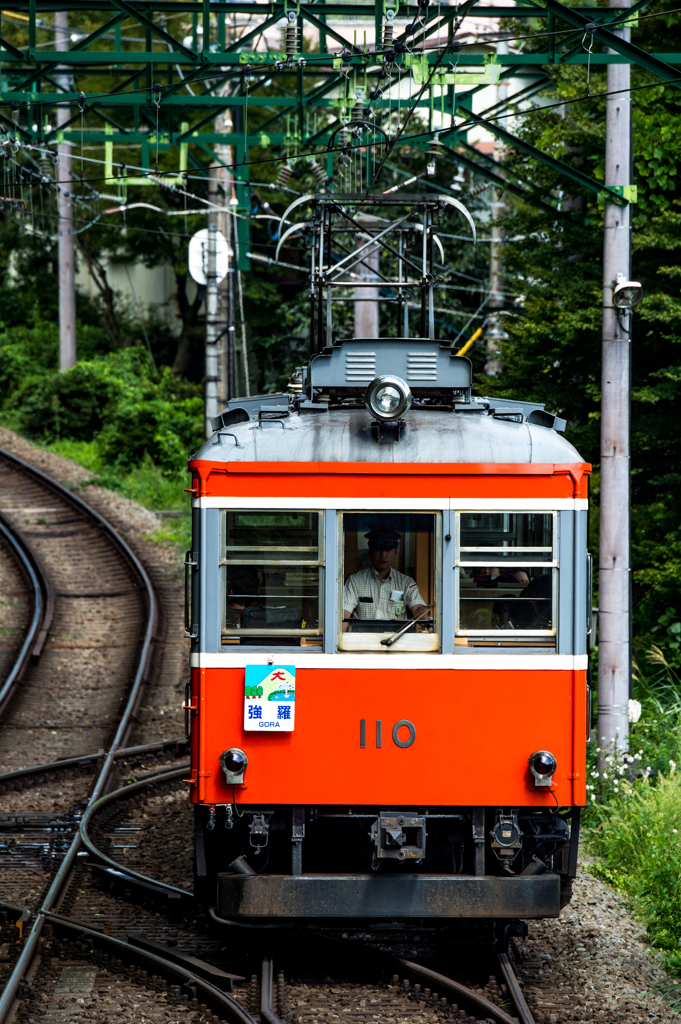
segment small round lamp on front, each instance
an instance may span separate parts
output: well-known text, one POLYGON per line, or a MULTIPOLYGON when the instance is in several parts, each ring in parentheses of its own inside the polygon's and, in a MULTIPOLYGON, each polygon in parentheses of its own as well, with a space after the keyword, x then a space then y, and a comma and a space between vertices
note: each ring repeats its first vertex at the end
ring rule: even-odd
POLYGON ((551 786, 552 782, 552 778, 557 768, 557 762, 555 756, 549 752, 544 750, 540 750, 533 753, 528 760, 530 769, 534 779, 534 786, 551 786))
POLYGON ((384 375, 374 379, 367 388, 365 394, 365 403, 367 410, 378 419, 386 421, 398 419, 408 410, 412 402, 412 394, 408 384, 400 378, 392 375, 384 375))
POLYGON ((644 292, 641 283, 634 281, 625 281, 623 280, 618 282, 613 291, 613 305, 619 309, 628 310, 640 303, 644 296, 644 292))
POLYGON ((248 764, 248 758, 244 751, 238 748, 229 748, 220 755, 220 761, 225 777, 227 784, 232 785, 243 783, 244 774, 248 764))

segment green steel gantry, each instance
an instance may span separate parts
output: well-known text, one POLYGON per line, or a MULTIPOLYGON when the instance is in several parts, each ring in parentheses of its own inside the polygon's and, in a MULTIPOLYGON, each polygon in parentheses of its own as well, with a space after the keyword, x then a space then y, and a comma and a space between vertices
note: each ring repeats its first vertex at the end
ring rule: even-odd
MULTIPOLYGON (((139 147, 141 174, 153 173, 152 163, 159 153, 177 152, 177 167, 206 171, 200 152, 215 160, 214 145, 232 146, 238 207, 247 209, 251 148, 282 147, 290 152, 322 155, 343 123, 339 90, 350 79, 363 82, 368 95, 389 69, 392 84, 407 77, 422 88, 410 105, 432 112, 434 91, 438 89, 442 114, 464 116, 464 128, 441 130, 438 142, 479 173, 524 197, 523 183, 500 178, 497 166, 467 146, 465 130, 476 124, 581 186, 622 205, 635 198, 630 188, 608 188, 588 175, 517 138, 493 118, 471 112, 473 94, 493 82, 526 77, 530 82, 522 94, 528 96, 550 82, 542 69, 558 64, 599 66, 610 63, 634 63, 663 81, 681 89, 681 53, 648 53, 613 33, 611 28, 633 20, 652 0, 638 0, 629 8, 569 7, 555 0, 523 0, 519 6, 481 6, 470 0, 452 6, 422 0, 418 5, 389 0, 366 3, 212 0, 89 0, 10 0, 0 13, 0 126, 28 144, 45 147, 60 140, 72 143, 74 155, 84 139, 107 152, 102 180, 110 180, 114 147, 139 147), (451 46, 451 29, 465 16, 488 19, 542 19, 545 25, 536 35, 547 42, 543 52, 484 53, 451 46), (296 52, 266 52, 257 46, 263 31, 288 21, 296 26, 296 52), (337 18, 374 21, 377 44, 369 47, 349 37, 353 21, 344 22, 345 35, 328 22, 337 18), (69 50, 56 49, 53 12, 67 10, 72 40, 69 50), (386 13, 410 19, 386 49, 382 42, 386 13), (318 34, 319 50, 302 53, 303 25, 311 26, 318 34), (226 109, 233 111, 235 130, 219 133, 212 122, 226 109), (258 22, 233 39, 232 20, 245 13, 258 22), (67 118, 56 132, 55 107, 69 110, 67 118), (588 54, 584 38, 601 43, 605 51, 588 54), (248 127, 248 112, 260 111, 257 127, 248 127), (262 93, 275 83, 287 86, 276 95, 262 93)), ((386 140, 367 122, 361 145, 372 147, 386 140)), ((427 149, 431 140, 406 135, 400 140, 427 149)))

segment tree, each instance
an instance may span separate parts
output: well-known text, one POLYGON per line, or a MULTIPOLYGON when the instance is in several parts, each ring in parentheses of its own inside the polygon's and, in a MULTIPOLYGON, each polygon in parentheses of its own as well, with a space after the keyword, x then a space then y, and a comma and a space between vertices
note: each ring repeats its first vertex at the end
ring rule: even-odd
MULTIPOLYGON (((632 472, 634 597, 636 644, 646 647, 667 606, 674 603, 681 569, 681 472, 681 440, 676 423, 681 386, 681 191, 677 182, 681 128, 681 92, 634 66, 632 70, 634 143, 634 183, 638 188, 633 237, 634 277, 642 282, 647 295, 634 316, 632 343, 632 472)), ((505 371, 498 380, 485 380, 485 387, 498 395, 542 401, 569 420, 568 435, 585 459, 596 464, 592 497, 598 502, 602 208, 595 193, 584 191, 523 154, 510 150, 505 163, 510 176, 520 175, 538 195, 563 194, 562 212, 555 217, 529 205, 516 204, 502 226, 509 241, 503 250, 506 275, 523 297, 515 315, 504 320, 508 339, 501 348, 505 371)), ((548 71, 554 87, 544 95, 548 102, 566 101, 564 106, 521 115, 514 130, 537 147, 599 179, 604 175, 604 100, 596 95, 585 100, 586 68, 555 66, 548 71)), ((678 13, 665 14, 659 5, 645 10, 657 16, 641 20, 633 41, 650 52, 669 51, 681 37, 678 13)), ((591 94, 605 91, 605 74, 591 67, 591 94)), ((545 32, 545 22, 530 26, 545 32)))

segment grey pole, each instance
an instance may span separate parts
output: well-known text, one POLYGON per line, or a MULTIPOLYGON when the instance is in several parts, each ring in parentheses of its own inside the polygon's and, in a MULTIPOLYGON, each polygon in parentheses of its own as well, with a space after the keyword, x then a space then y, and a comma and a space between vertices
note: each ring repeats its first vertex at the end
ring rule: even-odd
MULTIPOLYGON (((74 366, 77 358, 76 339, 75 268, 74 223, 73 201, 71 196, 72 186, 72 161, 70 144, 60 143, 57 148, 57 174, 60 185, 58 192, 59 319, 60 329, 60 368, 62 372, 74 366)), ((55 11, 54 18, 56 50, 68 50, 68 15, 66 11, 55 11)), ((58 107, 56 113, 57 130, 71 118, 68 107, 58 107)), ((58 79, 69 91, 73 86, 69 76, 62 76, 58 79)))
POLYGON ((205 426, 206 438, 213 435, 211 419, 217 416, 218 410, 217 394, 218 372, 218 358, 217 347, 218 325, 217 313, 218 309, 217 264, 217 211, 211 207, 208 217, 208 238, 204 256, 204 261, 206 280, 206 300, 205 377, 205 426))
MULTIPOLYGON (((631 666, 630 618, 630 341, 628 331, 632 316, 617 313, 611 300, 618 275, 629 280, 631 257, 631 207, 605 203, 603 278, 600 531, 598 645, 598 745, 605 750, 626 749, 628 744, 628 706, 631 666)), ((631 185, 631 103, 629 90, 630 64, 609 64, 607 68, 607 91, 612 94, 606 100, 606 143, 605 184, 611 186, 631 185)), ((609 0, 609 6, 629 7, 629 0, 609 0)), ((629 28, 619 28, 616 33, 627 41, 630 36, 629 28)))
MULTIPOLYGON (((354 318, 356 338, 373 339, 379 337, 379 288, 371 286, 355 288, 354 318)), ((372 246, 363 253, 362 262, 352 269, 363 281, 370 282, 379 281, 379 246, 372 246)), ((376 226, 380 229, 382 225, 374 218, 361 214, 357 219, 365 228, 367 235, 376 234, 376 226)), ((358 246, 366 242, 366 237, 359 235, 357 239, 358 246)))

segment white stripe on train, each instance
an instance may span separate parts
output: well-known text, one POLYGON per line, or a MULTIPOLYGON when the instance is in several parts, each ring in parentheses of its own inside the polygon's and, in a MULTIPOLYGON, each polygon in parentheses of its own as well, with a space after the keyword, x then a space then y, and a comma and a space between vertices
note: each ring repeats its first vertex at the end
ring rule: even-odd
POLYGON ((287 664, 302 668, 349 669, 425 669, 438 670, 449 669, 487 671, 585 671, 588 666, 588 655, 533 654, 507 653, 484 654, 463 649, 454 654, 424 654, 412 653, 358 654, 350 653, 328 654, 296 651, 292 648, 283 648, 276 653, 214 652, 190 654, 190 667, 195 668, 242 668, 247 665, 287 664))
MULTIPOLYGON (((331 497, 321 498, 317 495, 302 497, 298 495, 287 497, 257 497, 249 496, 227 497, 205 497, 192 499, 192 507, 208 509, 286 509, 323 510, 327 509, 350 510, 376 509, 392 511, 397 509, 427 511, 520 511, 525 512, 584 511, 588 509, 588 500, 581 498, 550 498, 546 499, 516 498, 465 499, 461 498, 415 498, 331 497)), ((499 484, 503 483, 504 477, 498 477, 499 484)))

